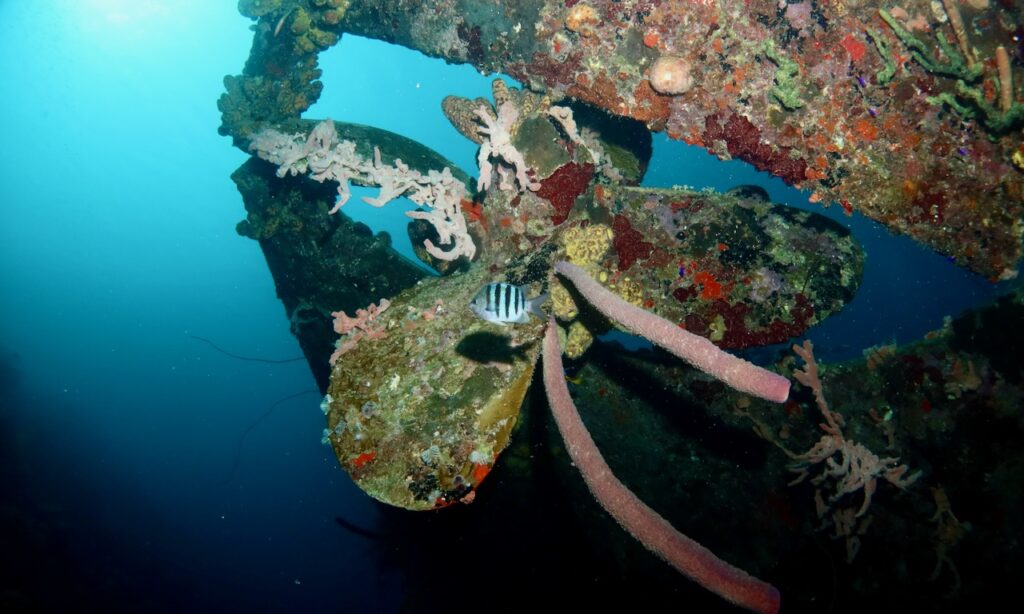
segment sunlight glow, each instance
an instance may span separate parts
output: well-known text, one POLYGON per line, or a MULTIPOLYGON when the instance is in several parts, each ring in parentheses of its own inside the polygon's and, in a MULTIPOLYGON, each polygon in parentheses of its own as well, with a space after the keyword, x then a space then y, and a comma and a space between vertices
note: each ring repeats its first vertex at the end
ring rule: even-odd
POLYGON ((195 21, 203 3, 196 0, 87 0, 73 3, 73 9, 68 12, 73 19, 69 26, 91 42, 109 49, 129 45, 164 43, 183 33, 189 24, 195 21))

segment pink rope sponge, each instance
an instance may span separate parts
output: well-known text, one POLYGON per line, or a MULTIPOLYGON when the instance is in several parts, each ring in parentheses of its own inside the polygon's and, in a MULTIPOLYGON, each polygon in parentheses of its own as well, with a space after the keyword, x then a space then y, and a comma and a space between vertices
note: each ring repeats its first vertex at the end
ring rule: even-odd
POLYGON ((736 390, 771 401, 781 403, 786 401, 789 395, 790 383, 788 379, 721 350, 707 339, 689 332, 661 317, 633 305, 605 288, 578 266, 564 261, 555 262, 554 268, 561 275, 570 280, 583 297, 604 315, 634 334, 641 336, 677 356, 700 370, 713 376, 736 390))
POLYGON ((779 591, 773 586, 718 558, 713 552, 674 528, 668 521, 638 498, 632 491, 615 477, 586 428, 570 396, 564 375, 556 325, 553 318, 548 325, 543 344, 543 376, 547 398, 556 423, 572 462, 579 470, 590 491, 606 511, 630 534, 648 549, 671 565, 682 574, 735 605, 760 613, 773 614, 779 611, 781 597, 779 591))

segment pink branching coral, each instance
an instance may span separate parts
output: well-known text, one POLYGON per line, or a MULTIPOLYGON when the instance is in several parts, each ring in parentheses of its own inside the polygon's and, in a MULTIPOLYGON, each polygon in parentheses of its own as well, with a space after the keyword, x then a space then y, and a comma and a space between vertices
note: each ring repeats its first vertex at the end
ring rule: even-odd
POLYGON ((385 336, 382 323, 376 318, 390 306, 390 302, 386 299, 381 299, 378 306, 372 303, 365 309, 358 309, 354 317, 350 317, 343 311, 331 312, 334 319, 334 331, 341 335, 336 344, 336 349, 329 359, 330 364, 334 365, 340 356, 351 350, 361 339, 378 339, 385 336))
POLYGON ((811 341, 806 339, 802 346, 794 345, 792 350, 805 361, 805 369, 794 372, 796 380, 813 391, 816 403, 826 422, 819 426, 825 433, 811 449, 797 456, 792 469, 800 474, 790 485, 799 483, 809 476, 811 468, 824 463, 824 469, 819 475, 811 479, 811 483, 817 487, 815 497, 818 516, 822 518, 831 511, 837 537, 846 537, 849 561, 856 555, 861 529, 855 535, 854 522, 868 511, 879 476, 900 489, 908 487, 920 477, 920 471, 905 477, 909 467, 893 457, 881 458, 862 444, 846 438, 841 430, 845 423, 842 416, 829 408, 824 396, 811 341), (831 509, 842 496, 862 490, 865 498, 855 513, 852 508, 831 509), (821 486, 827 482, 834 483, 833 493, 825 500, 821 486))

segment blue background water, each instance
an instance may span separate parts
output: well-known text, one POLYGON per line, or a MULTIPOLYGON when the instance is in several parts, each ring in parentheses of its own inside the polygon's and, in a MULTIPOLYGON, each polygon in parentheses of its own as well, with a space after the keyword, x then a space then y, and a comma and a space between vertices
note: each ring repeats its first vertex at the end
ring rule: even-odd
MULTIPOLYGON (((5 75, 0 111, 4 137, 0 149, 0 404, 4 526, 34 529, 2 540, 42 546, 42 560, 12 562, 41 566, 30 593, 56 578, 100 598, 205 609, 359 607, 391 609, 400 602, 403 573, 373 567, 364 539, 335 527, 334 515, 373 527, 376 509, 349 481, 319 439, 323 421, 314 392, 271 407, 273 401, 315 387, 303 362, 270 365, 232 360, 189 336, 205 336, 238 353, 273 359, 300 355, 257 244, 233 232, 245 212, 229 175, 246 157, 216 132, 223 75, 239 73, 250 46, 249 22, 235 12, 234 3, 197 0, 0 2, 0 74, 5 75)), ((430 146, 473 174, 476 147, 456 133, 439 112, 443 95, 489 96, 489 77, 381 43, 349 37, 322 56, 324 96, 306 116, 364 123, 398 132, 430 146)), ((824 213, 851 227, 869 253, 862 291, 846 309, 810 333, 828 357, 851 357, 872 344, 910 340, 941 325, 942 317, 993 297, 996 287, 858 216, 846 217, 835 207, 824 213)), ((724 189, 743 183, 764 184, 775 201, 808 207, 805 195, 739 162, 723 164, 703 152, 658 136, 646 185, 686 184, 724 189)), ((401 206, 367 212, 356 197, 344 211, 391 235, 408 252, 401 206)))

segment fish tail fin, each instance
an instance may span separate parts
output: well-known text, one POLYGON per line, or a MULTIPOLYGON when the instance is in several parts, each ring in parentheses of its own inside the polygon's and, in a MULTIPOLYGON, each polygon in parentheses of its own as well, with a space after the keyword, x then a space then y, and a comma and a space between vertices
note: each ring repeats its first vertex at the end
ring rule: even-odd
POLYGON ((527 306, 527 311, 532 314, 543 320, 548 318, 548 315, 540 307, 549 299, 549 294, 545 293, 529 300, 527 306))

